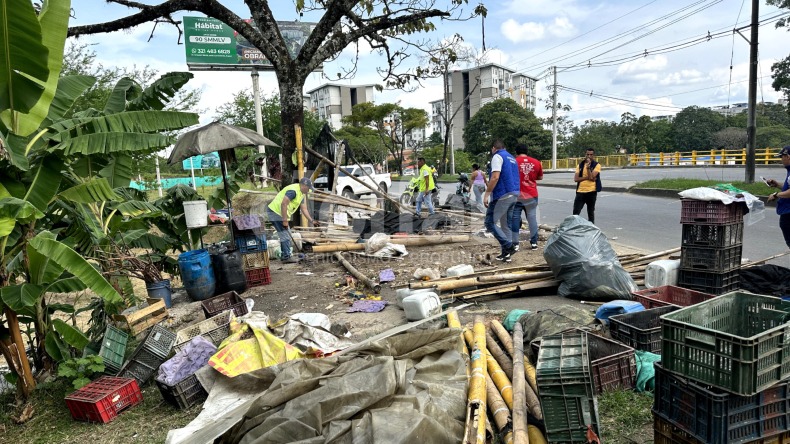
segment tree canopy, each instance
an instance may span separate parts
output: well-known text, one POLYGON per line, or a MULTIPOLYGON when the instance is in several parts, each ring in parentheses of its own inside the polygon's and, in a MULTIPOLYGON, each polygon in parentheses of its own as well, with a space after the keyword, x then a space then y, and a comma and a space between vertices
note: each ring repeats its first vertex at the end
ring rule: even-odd
MULTIPOLYGON (((249 0, 245 2, 250 11, 251 23, 235 13, 219 0, 167 0, 151 5, 123 0, 107 0, 128 7, 134 11, 127 16, 106 22, 69 28, 69 35, 73 36, 111 32, 130 28, 141 24, 159 20, 175 24, 170 15, 178 11, 197 11, 224 22, 261 51, 271 64, 279 85, 284 157, 289 158, 295 147, 295 125, 303 124, 303 87, 308 76, 326 61, 336 58, 344 48, 364 40, 372 49, 385 57, 388 64, 378 69, 386 86, 401 88, 427 74, 419 66, 405 72, 401 70, 413 53, 426 50, 425 42, 419 38, 420 34, 436 30, 431 19, 460 20, 487 13, 482 3, 471 9, 464 9, 469 0, 453 0, 442 7, 434 0, 337 0, 329 2, 318 0, 295 2, 296 13, 309 12, 314 15, 320 14, 320 19, 295 57, 291 55, 286 41, 280 32, 268 0, 249 0)), ((337 76, 352 75, 355 71, 355 65, 337 76)), ((284 172, 290 174, 291 170, 286 162, 284 172)))
MULTIPOLYGON (((773 80, 772 85, 775 90, 783 93, 786 100, 790 101, 790 54, 785 59, 781 60, 771 66, 773 80)), ((780 8, 790 9, 790 0, 766 0, 766 3, 780 8)), ((785 17, 778 20, 776 24, 776 28, 784 27, 790 30, 790 21, 785 17)))
POLYGON ((465 150, 474 156, 488 153, 495 139, 501 139, 507 147, 513 149, 517 143, 525 143, 536 156, 539 149, 544 149, 551 146, 551 132, 544 129, 541 122, 532 112, 523 108, 516 102, 509 98, 501 98, 484 105, 467 123, 464 129, 464 137, 465 150))
POLYGON ((696 106, 691 106, 684 109, 677 114, 673 121, 675 149, 679 151, 706 150, 714 146, 713 134, 725 128, 726 126, 726 120, 724 116, 710 109, 696 106))

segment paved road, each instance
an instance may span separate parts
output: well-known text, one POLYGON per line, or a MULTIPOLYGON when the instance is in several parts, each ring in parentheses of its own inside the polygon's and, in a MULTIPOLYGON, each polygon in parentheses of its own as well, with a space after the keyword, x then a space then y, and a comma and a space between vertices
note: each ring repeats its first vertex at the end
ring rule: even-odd
MULTIPOLYGON (((744 180, 744 168, 722 167, 700 168, 641 168, 605 170, 602 176, 605 188, 598 198, 596 223, 610 239, 619 243, 650 251, 659 251, 680 246, 681 233, 679 200, 674 198, 653 197, 623 192, 644 180, 663 178, 700 178, 720 180, 724 182, 744 180)), ((748 216, 745 220, 743 257, 753 260, 760 259, 787 251, 778 224, 778 218, 774 209, 769 207, 760 215, 748 216)), ((571 214, 574 195, 572 172, 546 172, 544 180, 540 184, 539 223, 556 226, 567 216, 571 214)), ((757 167, 756 177, 763 176, 780 180, 784 177, 784 172, 780 166, 757 167)), ((455 184, 440 183, 440 200, 442 204, 449 193, 455 193, 455 184)), ((390 193, 399 196, 405 186, 402 182, 395 182, 390 193)), ((790 255, 771 261, 775 264, 790 267, 790 255)), ((586 217, 586 210, 581 213, 586 217)))

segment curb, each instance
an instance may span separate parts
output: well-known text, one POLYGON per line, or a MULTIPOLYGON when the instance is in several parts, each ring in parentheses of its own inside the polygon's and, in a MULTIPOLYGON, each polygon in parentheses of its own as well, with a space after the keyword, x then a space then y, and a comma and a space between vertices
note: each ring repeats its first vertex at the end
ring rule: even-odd
MULTIPOLYGON (((629 188, 623 187, 606 187, 605 190, 609 192, 624 193, 654 197, 679 199, 678 192, 677 190, 658 189, 650 188, 641 188, 633 187, 629 188)), ((541 183, 540 186, 559 188, 575 188, 575 186, 571 184, 557 184, 541 183)), ((766 207, 776 207, 776 201, 771 202, 767 202, 767 196, 756 196, 764 203, 766 207)))

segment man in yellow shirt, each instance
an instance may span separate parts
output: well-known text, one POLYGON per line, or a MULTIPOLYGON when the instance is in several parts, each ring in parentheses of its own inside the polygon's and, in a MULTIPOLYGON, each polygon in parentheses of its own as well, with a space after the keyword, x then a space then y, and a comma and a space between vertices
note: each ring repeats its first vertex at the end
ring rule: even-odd
POLYGON ((431 195, 435 187, 433 172, 431 167, 427 166, 423 157, 418 158, 419 178, 419 192, 416 201, 416 211, 417 215, 420 215, 423 201, 425 201, 428 209, 429 215, 433 215, 435 212, 431 195))
POLYGON ((587 209, 588 220, 594 224, 595 206, 597 196, 600 186, 599 176, 601 168, 600 164, 595 159, 595 151, 591 148, 587 148, 585 156, 585 160, 578 165, 574 176, 574 180, 577 184, 577 188, 573 208, 573 215, 579 215, 583 207, 586 205, 587 209))
POLYGON ((288 263, 296 263, 303 258, 299 256, 292 256, 290 243, 292 238, 289 228, 289 221, 299 207, 302 214, 314 225, 318 225, 318 222, 312 219, 304 199, 307 193, 311 190, 315 190, 310 179, 305 177, 297 183, 289 185, 281 189, 277 195, 267 207, 267 215, 269 220, 273 225, 278 234, 280 240, 281 256, 282 261, 288 263))

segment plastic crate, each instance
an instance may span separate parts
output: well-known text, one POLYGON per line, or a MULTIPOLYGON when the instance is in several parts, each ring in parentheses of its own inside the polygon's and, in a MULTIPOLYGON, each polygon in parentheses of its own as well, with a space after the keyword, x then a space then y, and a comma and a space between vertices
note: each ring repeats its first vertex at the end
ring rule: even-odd
POLYGON ((612 338, 637 350, 648 351, 654 353, 660 353, 661 349, 661 337, 660 316, 679 309, 679 307, 671 306, 660 307, 637 312, 623 314, 610 317, 609 327, 612 338))
POLYGON ((706 201, 691 199, 681 199, 681 218, 680 223, 685 224, 720 224, 743 223, 744 205, 737 203, 726 205, 719 201, 706 201))
POLYGON ((681 268, 678 274, 678 286, 715 295, 719 295, 740 289, 740 270, 736 269, 728 272, 714 272, 695 270, 690 270, 681 268))
POLYGON ((151 329, 143 343, 143 347, 152 354, 165 360, 169 357, 176 340, 176 334, 168 329, 161 325, 157 324, 151 329))
POLYGON ((680 268, 688 270, 699 270, 723 273, 740 268, 742 255, 742 246, 733 246, 735 247, 719 248, 697 247, 681 247, 681 257, 680 268))
POLYGON ((720 248, 741 245, 743 241, 743 232, 744 226, 743 222, 720 225, 694 224, 683 224, 682 231, 681 246, 714 247, 720 248))
POLYGON ((143 387, 152 377, 158 368, 158 366, 154 368, 143 362, 135 360, 129 360, 124 365, 117 375, 118 377, 135 379, 140 387, 143 387))
POLYGON ((234 235, 236 246, 240 253, 245 254, 253 252, 263 251, 267 251, 266 237, 264 233, 254 233, 249 231, 235 233, 234 235))
POLYGON ((786 381, 753 396, 738 396, 722 391, 708 389, 689 380, 671 374, 656 362, 655 367, 655 395, 654 411, 670 423, 703 442, 738 444, 778 434, 790 429, 790 382, 786 381))
POLYGON ((202 301, 201 305, 206 318, 210 318, 228 310, 232 310, 234 314, 238 317, 248 314, 248 309, 245 300, 240 297, 238 293, 234 291, 231 291, 209 299, 202 301))
POLYGON ((546 437, 549 442, 574 443, 587 443, 586 434, 589 425, 600 438, 597 404, 592 379, 587 344, 587 335, 580 331, 572 331, 542 338, 536 367, 538 391, 546 432, 546 437))
MULTIPOLYGON (((675 426, 669 421, 657 414, 653 410, 654 422, 654 444, 709 444, 696 439, 686 432, 675 426)), ((783 432, 773 436, 747 442, 749 444, 790 444, 790 432, 783 432)), ((709 443, 712 444, 720 444, 718 443, 709 443)))
POLYGON ((128 378, 109 377, 104 376, 65 397, 66 404, 74 420, 93 422, 108 423, 115 419, 122 411, 141 402, 142 396, 139 386, 134 379, 128 378))
POLYGON ((714 295, 675 286, 668 285, 632 292, 636 301, 640 303, 647 309, 668 306, 684 307, 696 304, 715 297, 714 295))
POLYGON ((600 394, 606 391, 620 388, 630 389, 636 386, 636 362, 633 348, 593 334, 587 334, 588 352, 593 383, 596 393, 600 394))
POLYGON ((243 270, 246 270, 258 268, 268 268, 270 265, 270 260, 268 251, 261 251, 259 252, 248 253, 242 255, 242 266, 243 270))
POLYGON ((191 339, 197 336, 201 336, 218 346, 223 340, 229 336, 230 328, 230 322, 233 315, 233 311, 225 311, 215 316, 180 330, 176 334, 176 344, 173 346, 176 353, 182 350, 191 339))
POLYGON ((758 295, 742 292, 732 292, 716 298, 661 316, 662 342, 662 361, 665 369, 690 379, 740 395, 752 395, 790 377, 790 303, 775 297, 758 295))
POLYGON ((245 275, 247 282, 248 287, 254 287, 258 286, 267 285, 271 283, 271 277, 269 268, 259 268, 257 269, 245 270, 245 275))
POLYGON ((128 334, 111 326, 107 326, 103 337, 99 354, 103 358, 105 366, 106 372, 114 374, 120 370, 124 362, 126 347, 128 340, 128 334))
POLYGON ((163 383, 157 380, 156 382, 163 399, 172 405, 180 409, 186 409, 195 405, 205 400, 208 395, 196 376, 193 374, 183 379, 179 382, 172 386, 163 383))

